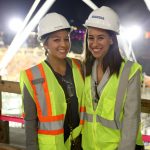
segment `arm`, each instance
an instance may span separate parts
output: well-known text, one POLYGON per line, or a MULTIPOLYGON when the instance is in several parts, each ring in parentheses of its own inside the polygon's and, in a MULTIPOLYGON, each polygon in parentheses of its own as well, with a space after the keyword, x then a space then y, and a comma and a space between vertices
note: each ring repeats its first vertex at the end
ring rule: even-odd
POLYGON ((135 148, 136 143, 136 139, 138 131, 140 119, 141 105, 141 91, 140 93, 141 88, 140 75, 140 71, 137 71, 135 75, 131 78, 128 84, 127 95, 127 96, 124 107, 124 115, 122 124, 121 135, 121 140, 119 144, 118 150, 134 150, 135 148))
POLYGON ((26 149, 29 150, 38 150, 38 142, 37 129, 38 125, 37 118, 36 107, 34 101, 30 95, 25 85, 24 84, 23 93, 23 102, 24 106, 25 118, 24 117, 25 122, 25 126, 26 142, 26 149))

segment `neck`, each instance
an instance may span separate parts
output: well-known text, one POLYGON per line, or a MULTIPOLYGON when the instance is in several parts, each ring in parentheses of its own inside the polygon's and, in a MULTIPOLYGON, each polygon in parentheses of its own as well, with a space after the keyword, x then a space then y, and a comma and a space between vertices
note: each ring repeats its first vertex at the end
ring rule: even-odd
POLYGON ((54 70, 56 72, 60 74, 61 75, 65 75, 66 69, 66 60, 64 59, 60 59, 52 57, 48 58, 47 59, 48 62, 54 70))
POLYGON ((102 58, 98 58, 97 60, 98 62, 98 66, 100 64, 101 66, 102 62, 102 58))
POLYGON ((97 82, 99 83, 101 80, 103 76, 103 71, 101 61, 98 61, 97 68, 97 82))

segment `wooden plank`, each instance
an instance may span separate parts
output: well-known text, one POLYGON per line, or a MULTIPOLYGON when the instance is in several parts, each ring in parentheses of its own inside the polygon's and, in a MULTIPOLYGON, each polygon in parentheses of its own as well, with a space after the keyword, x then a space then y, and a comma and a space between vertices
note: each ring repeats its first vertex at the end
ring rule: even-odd
POLYGON ((5 92, 13 93, 20 94, 21 94, 20 89, 19 82, 15 82, 11 81, 0 80, 0 91, 5 92))
POLYGON ((150 113, 150 100, 146 99, 142 99, 141 102, 141 112, 146 113, 150 113))
POLYGON ((0 143, 0 150, 24 150, 26 149, 18 146, 9 145, 9 144, 0 143))

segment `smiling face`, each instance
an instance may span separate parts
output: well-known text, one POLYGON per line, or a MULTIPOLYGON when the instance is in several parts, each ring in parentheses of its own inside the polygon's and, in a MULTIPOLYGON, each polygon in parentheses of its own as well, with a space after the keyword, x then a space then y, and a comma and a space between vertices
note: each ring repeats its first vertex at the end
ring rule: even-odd
POLYGON ((66 30, 61 30, 51 33, 47 41, 45 42, 44 46, 45 50, 46 48, 48 52, 48 58, 51 58, 62 59, 66 58, 66 56, 68 52, 70 49, 70 41, 69 32, 66 30))
POLYGON ((110 47, 113 43, 112 39, 106 30, 100 29, 101 28, 88 27, 88 38, 87 36, 88 43, 88 47, 92 54, 96 59, 102 60, 103 58, 107 53, 110 47))

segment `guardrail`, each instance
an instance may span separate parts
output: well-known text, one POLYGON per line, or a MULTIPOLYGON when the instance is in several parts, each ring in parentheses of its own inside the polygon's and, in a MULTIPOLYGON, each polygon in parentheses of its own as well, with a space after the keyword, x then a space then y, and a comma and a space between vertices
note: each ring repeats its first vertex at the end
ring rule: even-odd
POLYGON ((0 77, 0 143, 9 143, 9 121, 20 122, 22 121, 23 123, 23 118, 7 116, 1 114, 2 106, 2 92, 6 92, 10 93, 21 94, 19 84, 18 82, 9 81, 1 80, 1 75, 0 77))
MULTIPOLYGON (((0 120, 3 121, 7 122, 6 123, 6 124, 3 124, 1 121, 0 126, 0 129, 5 132, 1 133, 3 132, 0 132, 0 137, 5 137, 6 135, 6 131, 8 135, 8 131, 4 130, 4 127, 5 129, 7 124, 8 127, 8 124, 9 126, 8 121, 18 122, 23 123, 23 118, 22 118, 11 116, 2 115, 1 113, 2 105, 2 99, 1 92, 6 92, 10 93, 21 94, 19 84, 19 82, 8 81, 2 80, 1 81, 1 76, 0 79, 0 120), (2 134, 4 135, 1 135, 2 134)), ((150 113, 150 99, 141 99, 141 112, 146 113, 150 113)), ((5 141, 0 139, 0 142, 6 143, 9 141, 7 140, 5 141)))

